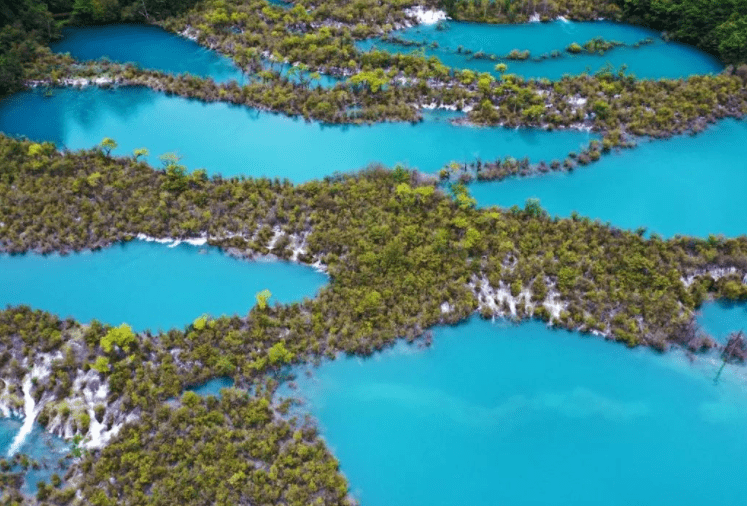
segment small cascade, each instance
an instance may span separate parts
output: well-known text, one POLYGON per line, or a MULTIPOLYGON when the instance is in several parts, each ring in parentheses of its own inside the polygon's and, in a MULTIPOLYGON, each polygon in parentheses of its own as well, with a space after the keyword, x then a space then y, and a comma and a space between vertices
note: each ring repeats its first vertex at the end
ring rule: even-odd
POLYGON ((32 432, 34 422, 38 413, 35 401, 31 393, 32 384, 31 375, 27 374, 24 380, 22 388, 24 396, 24 420, 21 428, 15 437, 8 451, 7 456, 11 457, 18 452, 28 436, 32 432))

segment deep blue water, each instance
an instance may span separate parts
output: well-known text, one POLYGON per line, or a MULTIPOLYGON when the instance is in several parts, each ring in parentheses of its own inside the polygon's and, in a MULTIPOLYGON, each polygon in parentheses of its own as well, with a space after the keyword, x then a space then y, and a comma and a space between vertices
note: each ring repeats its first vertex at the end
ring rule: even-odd
MULTIPOLYGON (((30 468, 24 472, 25 480, 23 489, 25 493, 35 493, 39 482, 44 481, 49 485, 52 474, 57 473, 62 479, 67 469, 61 469, 59 460, 69 453, 68 444, 60 438, 47 433, 37 424, 33 429, 19 449, 19 453, 27 454, 31 460, 35 460, 40 464, 41 468, 37 470, 30 468)), ((0 458, 8 458, 7 454, 16 434, 22 426, 22 421, 14 418, 0 418, 0 458)), ((11 472, 23 472, 19 465, 11 472)))
POLYGON ((747 235, 747 215, 743 207, 744 191, 747 186, 747 162, 743 148, 747 138, 747 122, 728 120, 710 126, 705 132, 695 136, 681 136, 665 141, 644 142, 637 148, 607 155, 598 162, 570 173, 553 173, 531 178, 513 178, 498 182, 471 184, 471 192, 481 206, 496 205, 504 207, 515 205, 523 206, 527 198, 536 197, 550 214, 567 217, 575 210, 581 215, 631 229, 642 227, 667 237, 677 234, 703 236, 720 233, 729 236, 747 235))
POLYGON ((51 45, 53 52, 66 53, 79 60, 92 60, 106 57, 115 62, 128 63, 135 63, 143 68, 173 73, 188 73, 202 77, 211 77, 217 82, 226 82, 232 80, 243 82, 244 76, 231 60, 213 51, 204 48, 192 40, 180 37, 154 26, 126 24, 79 28, 68 28, 63 30, 63 39, 51 45))
POLYGON ((364 506, 457 505, 540 505, 555 504, 627 506, 633 504, 697 506, 704 504, 743 504, 747 495, 743 464, 747 448, 747 396, 744 390, 744 369, 727 368, 722 383, 712 384, 718 364, 700 358, 693 366, 678 354, 659 356, 647 350, 633 350, 595 338, 551 330, 536 322, 512 328, 474 319, 460 326, 436 329, 433 348, 422 350, 403 344, 369 359, 343 358, 323 364, 309 380, 301 373, 297 381, 312 413, 318 418, 323 436, 337 457, 354 493, 364 506))
MULTIPOLYGON (((538 78, 558 79, 565 74, 577 74, 586 71, 595 72, 609 63, 616 69, 625 63, 628 72, 640 78, 678 78, 696 74, 719 73, 724 66, 715 58, 690 46, 661 40, 658 32, 639 27, 603 21, 593 22, 571 22, 557 21, 546 23, 532 23, 517 25, 485 25, 450 21, 446 23, 447 30, 439 31, 436 25, 422 25, 395 32, 395 36, 414 42, 438 43, 438 48, 425 47, 426 55, 436 56, 447 66, 461 69, 465 68, 500 75, 493 69, 498 61, 471 59, 469 55, 455 53, 460 46, 475 52, 481 51, 503 57, 514 49, 530 51, 532 57, 537 57, 555 50, 562 51, 563 57, 539 61, 506 61, 509 73, 538 78), (654 43, 637 48, 627 47, 618 47, 602 55, 581 54, 574 56, 564 51, 573 42, 580 44, 599 36, 631 45, 647 38, 654 38, 654 43)), ((418 48, 372 39, 357 43, 360 50, 369 50, 374 44, 378 49, 394 52, 411 52, 418 48)))
POLYGON ((23 92, 0 101, 0 130, 8 134, 23 135, 38 141, 49 140, 69 149, 91 148, 105 137, 113 137, 121 145, 115 154, 130 154, 134 148, 147 147, 151 153, 150 161, 158 166, 157 155, 174 151, 183 156, 183 163, 192 169, 203 167, 211 173, 288 178, 296 182, 319 178, 340 171, 350 172, 377 161, 390 166, 400 161, 425 171, 434 172, 453 160, 495 159, 509 155, 537 160, 561 157, 587 143, 591 136, 583 132, 549 132, 531 129, 477 128, 455 126, 447 121, 456 114, 447 112, 430 112, 421 124, 387 123, 365 126, 332 126, 220 103, 207 103, 160 94, 144 88, 129 88, 114 91, 91 88, 85 90, 63 89, 48 98, 39 92, 23 92))
POLYGON ((256 303, 255 294, 266 288, 274 294, 269 303, 298 301, 312 296, 328 282, 328 277, 307 266, 279 261, 243 261, 225 255, 215 248, 197 247, 185 244, 172 248, 159 244, 137 241, 94 252, 84 252, 65 256, 28 254, 20 256, 0 255, 0 305, 25 304, 66 317, 71 316, 85 323, 94 318, 113 325, 126 322, 136 330, 182 328, 204 313, 216 316, 224 314, 246 314, 256 303))
POLYGON ((742 331, 747 332, 747 305, 718 301, 720 302, 710 302, 703 305, 698 316, 698 322, 704 331, 721 343, 725 343, 730 333, 742 331))

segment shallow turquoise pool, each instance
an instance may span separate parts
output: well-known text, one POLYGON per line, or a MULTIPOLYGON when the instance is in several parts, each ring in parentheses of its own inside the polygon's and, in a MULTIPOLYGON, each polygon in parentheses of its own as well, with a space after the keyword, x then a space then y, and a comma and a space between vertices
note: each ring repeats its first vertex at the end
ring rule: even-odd
POLYGON ((245 261, 232 258, 211 247, 197 247, 185 244, 170 248, 165 245, 136 241, 123 245, 116 245, 101 251, 77 253, 65 256, 29 254, 14 256, 0 254, 0 305, 25 304, 66 317, 71 316, 83 323, 95 319, 114 325, 126 322, 136 330, 182 328, 204 313, 215 316, 247 313, 256 303, 255 294, 265 288, 273 293, 270 303, 299 301, 306 297, 311 297, 328 282, 327 276, 307 266, 281 261, 245 261))
POLYGON ((67 53, 79 60, 93 60, 105 57, 112 61, 123 63, 134 63, 143 68, 172 73, 188 73, 202 77, 211 77, 217 82, 224 82, 232 80, 243 82, 244 76, 231 60, 215 52, 202 47, 192 40, 175 35, 155 26, 128 24, 78 28, 67 28, 62 31, 63 38, 58 42, 52 44, 51 49, 58 53, 67 53))
MULTIPOLYGON (((661 40, 658 32, 635 26, 604 21, 590 22, 573 22, 557 20, 549 23, 532 23, 516 25, 490 25, 449 21, 444 24, 446 30, 439 30, 438 25, 421 25, 394 32, 394 36, 413 42, 425 43, 425 55, 436 56, 448 67, 463 68, 500 75, 493 69, 498 62, 508 63, 508 72, 528 77, 558 79, 565 74, 593 73, 609 63, 615 70, 626 64, 627 71, 641 78, 678 78, 696 74, 719 73, 724 66, 715 58, 690 46, 661 40), (573 42, 582 44, 596 37, 622 42, 630 46, 646 38, 653 38, 654 42, 637 48, 629 47, 614 48, 602 55, 584 53, 577 55, 568 54, 564 49, 573 42), (525 61, 476 59, 464 52, 470 49, 473 54, 481 51, 498 56, 505 56, 514 49, 530 51, 531 58, 525 61), (545 54, 549 55, 554 50, 559 50, 563 57, 534 61, 530 60, 545 54), (434 42, 438 47, 431 47, 434 42)), ((418 46, 407 46, 371 39, 358 43, 359 50, 369 50, 373 47, 390 52, 413 52, 418 46)))
POLYGON ((726 343, 730 334, 734 332, 742 331, 747 332, 747 305, 743 303, 739 304, 719 301, 720 302, 711 302, 704 304, 700 310, 698 317, 698 322, 704 331, 718 341, 722 343, 726 343))
MULTIPOLYGON (((26 493, 35 494, 40 480, 50 484, 52 475, 56 473, 62 478, 66 471, 68 462, 62 459, 70 452, 70 446, 64 440, 45 432, 39 424, 35 424, 31 432, 18 449, 19 453, 26 454, 30 460, 35 461, 40 465, 39 469, 30 468, 24 472, 20 466, 14 466, 11 472, 23 472, 25 480, 22 490, 26 493)), ((10 461, 8 454, 15 437, 22 425, 22 421, 15 418, 4 418, 0 416, 0 458, 4 458, 10 461)))
MULTIPOLYGON (((177 74, 188 73, 199 77, 210 78, 221 84, 233 80, 242 85, 250 83, 256 76, 244 74, 231 59, 201 46, 197 42, 166 31, 157 26, 133 24, 117 24, 88 27, 69 27, 62 31, 63 39, 51 45, 51 49, 58 53, 68 53, 78 60, 96 60, 102 58, 121 63, 133 63, 142 68, 177 74)), ((319 79, 311 80, 310 86, 332 87, 340 80, 327 75, 321 75, 319 79)), ((278 64, 272 65, 266 60, 262 62, 264 68, 275 69, 286 77, 291 66, 287 64, 278 64)), ((309 82, 309 72, 305 72, 289 77, 292 82, 299 82, 302 77, 309 82)), ((278 5, 286 5, 282 1, 278 0, 278 5)))
POLYGON ((700 358, 693 365, 677 353, 659 357, 648 350, 633 350, 595 338, 549 329, 538 323, 509 326, 474 319, 459 326, 436 329, 433 348, 424 350, 403 344, 366 360, 342 358, 316 369, 311 379, 300 373, 297 381, 312 413, 318 418, 324 438, 335 453, 356 497, 366 506, 455 505, 536 505, 555 504, 627 506, 633 504, 697 506, 704 504, 741 504, 747 495, 742 465, 747 448, 747 395, 744 390, 744 369, 728 368, 718 386, 713 384, 717 363, 700 358))
POLYGON ((570 173, 552 173, 536 177, 507 179, 501 182, 476 183, 469 187, 481 206, 495 205, 506 207, 517 205, 523 207, 527 198, 539 198, 543 207, 552 215, 570 216, 572 212, 628 229, 642 227, 667 237, 677 234, 703 236, 718 234, 736 236, 747 234, 747 215, 743 208, 744 191, 747 186, 747 161, 742 150, 747 138, 747 121, 725 120, 709 127, 705 132, 695 136, 679 136, 667 141, 642 142, 638 148, 604 156, 598 162, 570 173))

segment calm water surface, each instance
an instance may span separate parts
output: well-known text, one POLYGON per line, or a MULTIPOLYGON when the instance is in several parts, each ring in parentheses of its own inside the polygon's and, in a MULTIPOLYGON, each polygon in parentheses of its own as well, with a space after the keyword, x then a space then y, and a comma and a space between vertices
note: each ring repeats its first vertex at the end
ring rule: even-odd
POLYGON ((432 349, 420 350, 403 344, 367 360, 343 358, 321 366, 310 380, 299 373, 299 386, 356 495, 365 506, 456 505, 537 505, 558 504, 627 506, 633 504, 696 506, 704 504, 743 504, 747 495, 742 465, 747 451, 747 398, 743 370, 728 368, 723 383, 713 384, 717 364, 702 359, 692 366, 680 355, 657 356, 646 350, 632 350, 594 338, 549 329, 537 322, 516 327, 495 325, 474 319, 466 324, 437 330, 432 349))
POLYGON ((706 236, 711 233, 732 236, 747 234, 747 214, 743 209, 744 191, 747 186, 747 162, 743 148, 747 138, 747 122, 727 120, 710 126, 707 131, 695 136, 679 136, 667 141, 642 142, 639 147, 602 157, 601 161, 570 173, 555 173, 529 178, 513 178, 499 182, 479 183, 471 186, 472 193, 481 205, 523 206, 527 198, 536 197, 550 214, 567 217, 573 212, 625 228, 647 227, 649 231, 669 237, 679 234, 706 236))
MULTIPOLYGON (((557 21, 546 23, 532 23, 517 25, 489 25, 449 21, 445 25, 447 30, 439 30, 436 25, 416 26, 392 34, 409 41, 439 44, 437 48, 425 46, 426 55, 438 57, 446 66, 457 68, 466 68, 498 75, 494 68, 498 61, 471 59, 469 55, 455 53, 459 47, 501 56, 505 55, 514 49, 530 51, 531 57, 537 57, 555 50, 562 51, 563 57, 539 61, 514 61, 500 60, 508 64, 508 72, 528 77, 558 79, 565 74, 577 74, 585 71, 594 72, 609 63, 616 69, 624 64, 628 67, 627 71, 641 78, 678 78, 696 74, 719 73, 724 66, 714 57, 687 45, 660 40, 658 32, 639 27, 603 21, 595 22, 579 22, 557 21), (637 48, 618 47, 602 55, 591 54, 570 55, 564 49, 573 42, 582 44, 591 39, 600 36, 609 41, 615 40, 631 45, 647 38, 654 38, 654 43, 637 48)), ((375 45, 378 49, 394 52, 409 52, 418 49, 373 39, 358 43, 359 49, 368 50, 375 45)))
POLYGON ((509 155, 537 160, 561 157, 587 143, 591 136, 584 132, 548 132, 530 129, 474 128, 451 125, 448 120, 455 113, 431 112, 421 124, 387 123, 365 126, 332 126, 220 103, 205 104, 198 101, 168 96, 142 88, 132 88, 113 91, 91 88, 83 90, 60 89, 50 98, 33 91, 16 94, 0 102, 0 131, 14 135, 24 135, 37 141, 48 140, 70 149, 92 148, 105 137, 113 137, 121 145, 115 154, 130 154, 134 148, 146 147, 151 151, 151 163, 158 164, 156 156, 166 152, 177 152, 189 168, 205 167, 210 173, 288 178, 298 183, 339 172, 351 172, 374 162, 381 162, 389 166, 401 162, 425 171, 436 171, 452 160, 494 159, 509 155))
POLYGON ((63 38, 58 42, 51 45, 53 52, 66 53, 79 60, 92 60, 106 57, 113 61, 124 63, 135 63, 143 68, 173 73, 188 73, 202 77, 211 77, 218 82, 224 82, 232 80, 243 82, 244 76, 231 60, 213 51, 204 48, 195 42, 168 32, 158 27, 142 25, 108 25, 99 27, 69 28, 62 31, 63 38))
POLYGON ((204 383, 187 389, 187 391, 191 391, 203 397, 211 396, 220 397, 220 390, 226 388, 231 388, 235 385, 233 379, 226 377, 220 377, 208 381, 204 383))
MULTIPOLYGON (((92 60, 103 58, 122 63, 133 63, 143 68, 178 74, 187 73, 197 76, 213 79, 217 82, 222 83, 233 80, 241 84, 248 84, 255 76, 245 74, 228 58, 219 53, 203 47, 196 42, 150 25, 125 24, 93 27, 77 27, 63 29, 63 39, 51 45, 53 51, 59 53, 67 53, 79 60, 92 60)), ((340 80, 327 75, 321 75, 319 79, 310 81, 311 86, 333 87, 340 80)), ((263 66, 279 71, 283 75, 287 75, 291 66, 287 64, 270 65, 269 61, 265 61, 263 66)), ((291 76, 291 81, 299 82, 300 76, 291 76)), ((305 72, 300 74, 308 79, 309 73, 305 72)), ((288 6, 279 0, 277 5, 288 6)))
POLYGON ((126 322, 136 330, 182 328, 204 313, 216 316, 224 314, 244 314, 255 305, 255 294, 267 287, 273 294, 271 302, 290 302, 313 296, 329 279, 309 266, 279 261, 241 261, 223 254, 216 248, 200 248, 185 244, 172 248, 159 244, 136 241, 123 245, 118 245, 96 252, 85 252, 64 256, 31 254, 15 256, 0 255, 0 305, 25 304, 66 317, 71 316, 84 323, 96 319, 114 325, 126 322))
POLYGON ((704 331, 721 343, 727 343, 729 333, 743 331, 747 332, 747 304, 737 304, 726 302, 711 302, 703 305, 698 316, 698 322, 704 331))

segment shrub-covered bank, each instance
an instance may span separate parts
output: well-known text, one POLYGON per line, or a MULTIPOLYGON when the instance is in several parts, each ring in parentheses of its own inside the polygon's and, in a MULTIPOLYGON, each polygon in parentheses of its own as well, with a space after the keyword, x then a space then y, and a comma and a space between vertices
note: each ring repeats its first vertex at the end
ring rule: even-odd
MULTIPOLYGON (((71 482, 91 504, 166 504, 190 499, 174 492, 173 476, 195 477, 184 461, 203 471, 200 486, 183 492, 198 502, 279 504, 308 504, 316 500, 345 501, 344 485, 329 454, 316 440, 311 427, 292 427, 271 414, 267 379, 292 362, 315 361, 341 352, 366 355, 391 344, 399 337, 414 339, 438 323, 455 323, 478 311, 485 317, 538 318, 564 328, 596 333, 632 346, 640 344, 665 349, 673 343, 697 351, 717 344, 696 333, 692 311, 707 298, 747 299, 747 239, 650 238, 576 217, 563 220, 547 216, 536 201, 523 208, 478 210, 465 188, 454 183, 446 196, 429 179, 403 169, 368 168, 362 172, 296 185, 278 180, 208 177, 203 172, 189 174, 171 157, 160 171, 132 158, 109 157, 110 141, 97 150, 61 154, 51 145, 0 138, 0 143, 0 236, 4 252, 65 251, 105 246, 143 233, 155 237, 205 238, 237 255, 272 254, 291 258, 300 241, 299 261, 327 266, 332 283, 315 298, 291 305, 256 306, 246 315, 200 319, 183 329, 135 334, 127 327, 85 326, 22 307, 0 311, 0 399, 14 409, 22 409, 22 388, 28 388, 39 409, 39 421, 58 433, 86 435, 91 454, 71 471, 71 482), (232 376, 240 387, 255 385, 261 389, 254 399, 231 393, 221 404, 185 397, 180 407, 158 407, 188 386, 216 376, 232 376), (250 425, 240 425, 233 410, 252 412, 250 425), (234 458, 211 464, 220 447, 234 458), (253 484, 221 492, 235 475, 235 482, 253 484), (253 442, 239 445, 236 434, 253 442), (167 453, 166 462, 152 456, 167 453), (190 427, 183 420, 201 421, 190 427)), ((72 501, 71 487, 52 494, 57 504, 72 501)))
POLYGON ((576 20, 595 20, 601 18, 617 20, 646 26, 664 32, 665 36, 697 47, 718 57, 726 63, 733 64, 747 62, 747 0, 678 0, 661 2, 648 0, 561 0, 549 1, 523 0, 507 2, 490 2, 483 0, 444 0, 443 4, 450 16, 455 19, 491 23, 521 23, 534 19, 546 21, 562 16, 576 20))
MULTIPOLYGON (((455 321, 477 307, 467 287, 472 275, 492 277, 492 286, 519 279, 523 288, 529 289, 536 278, 563 289, 561 293, 585 306, 584 295, 620 286, 623 307, 635 297, 653 297, 649 308, 639 300, 632 314, 644 314, 668 300, 673 304, 666 313, 655 311, 636 325, 622 326, 609 320, 608 315, 632 309, 610 308, 611 298, 579 309, 570 318, 581 327, 615 336, 618 330, 630 329, 640 342, 649 342, 648 326, 662 331, 701 302, 710 286, 682 282, 690 275, 717 268, 735 268, 735 276, 743 271, 745 238, 701 240, 681 237, 668 241, 650 239, 578 218, 565 221, 547 217, 536 202, 521 210, 473 209, 473 202, 462 185, 451 185, 451 198, 433 186, 435 182, 400 168, 390 171, 372 168, 360 173, 296 185, 282 180, 208 177, 202 172, 189 174, 173 160, 162 170, 155 170, 133 158, 111 158, 104 149, 60 154, 49 144, 42 145, 2 138, 3 159, 0 216, 3 250, 16 253, 32 250, 47 252, 101 247, 142 234, 157 237, 207 237, 215 244, 238 251, 291 257, 295 238, 304 238, 299 260, 326 264, 334 282, 320 297, 349 298, 359 310, 342 318, 326 340, 336 341, 351 333, 368 341, 354 322, 369 323, 372 329, 387 329, 385 342, 399 335, 415 335, 444 318, 455 321), (622 267, 640 255, 642 278, 622 267), (667 295, 639 293, 656 280, 667 295), (574 275, 562 283, 557 277, 560 267, 569 267, 574 275), (588 250, 596 244, 605 251, 600 257, 588 250), (443 301, 456 309, 450 313, 440 311, 443 301), (383 307, 397 308, 384 315, 383 307), (586 319, 588 310, 596 321, 586 319)), ((362 351, 367 346, 354 339, 362 351)))

